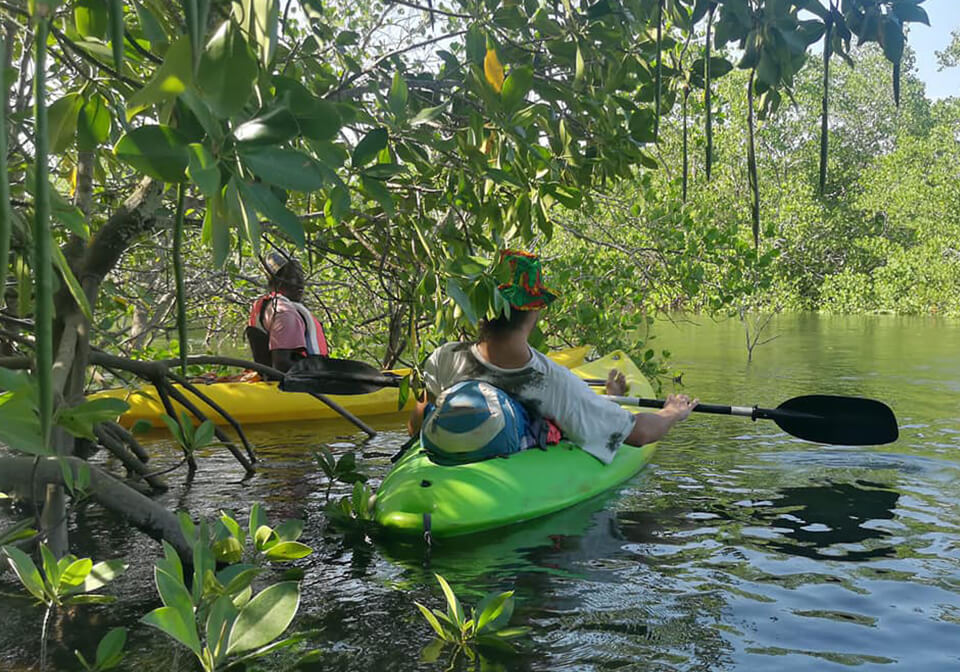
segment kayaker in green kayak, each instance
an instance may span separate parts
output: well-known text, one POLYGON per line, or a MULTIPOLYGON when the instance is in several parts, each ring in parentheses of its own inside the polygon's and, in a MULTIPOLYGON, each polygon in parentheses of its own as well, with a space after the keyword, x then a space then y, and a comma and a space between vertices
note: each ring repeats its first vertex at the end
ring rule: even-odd
POLYGON ((262 261, 268 277, 269 292, 256 300, 252 306, 245 334, 250 345, 254 361, 286 372, 296 360, 309 356, 328 357, 328 346, 322 325, 301 302, 305 287, 305 275, 301 264, 294 258, 273 250, 262 261))
MULTIPOLYGON (((493 386, 521 404, 533 418, 543 418, 555 424, 567 439, 604 463, 610 464, 622 443, 638 446, 658 441, 678 422, 686 418, 699 402, 684 395, 669 395, 663 409, 655 413, 633 413, 595 394, 583 380, 529 346, 528 339, 541 313, 557 296, 543 284, 541 264, 537 256, 517 250, 503 250, 500 262, 508 265, 511 279, 498 288, 511 307, 510 314, 481 322, 479 342, 447 343, 432 353, 424 367, 426 397, 412 413, 408 429, 412 435, 420 431, 428 405, 432 407, 445 390, 465 381, 493 386)), ((501 404, 485 389, 465 390, 465 394, 478 398, 486 396, 494 414, 513 415, 509 402, 501 404)), ((606 387, 607 394, 621 395, 628 389, 624 376, 614 369, 609 372, 606 387)), ((471 404, 476 409, 476 403, 466 399, 459 407, 444 397, 440 405, 455 415, 471 404)), ((482 459, 497 455, 489 450, 477 451, 470 446, 482 459)), ((514 452, 526 446, 493 449, 502 453, 514 452)), ((471 433, 475 437, 485 429, 479 426, 471 433)), ((428 423, 427 430, 437 423, 428 423)))

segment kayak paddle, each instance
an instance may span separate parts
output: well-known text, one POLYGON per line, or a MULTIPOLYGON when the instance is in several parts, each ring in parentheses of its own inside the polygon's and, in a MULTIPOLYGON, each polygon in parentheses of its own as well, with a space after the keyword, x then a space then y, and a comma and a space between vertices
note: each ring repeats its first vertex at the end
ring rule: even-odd
MULTIPOLYGON (((892 410, 881 402, 865 398, 825 395, 807 395, 790 399, 774 409, 706 404, 698 404, 694 412, 748 417, 754 420, 763 419, 773 420, 783 431, 802 439, 818 443, 847 445, 881 445, 895 441, 899 434, 897 422, 892 410)), ((386 375, 370 365, 360 361, 326 358, 307 358, 296 362, 279 384, 282 391, 345 395, 364 394, 374 392, 384 387, 400 387, 402 377, 386 375)), ((632 397, 605 396, 605 398, 620 404, 651 408, 663 408, 665 401, 632 397)), ((605 384, 606 380, 590 379, 583 382, 596 386, 605 384)))
MULTIPOLYGON (((762 419, 772 420, 784 431, 796 437, 817 443, 847 445, 879 445, 893 442, 899 437, 898 425, 893 411, 881 402, 865 398, 825 395, 807 395, 789 399, 774 409, 706 404, 698 404, 692 411, 697 412, 748 417, 753 420, 762 419)), ((604 396, 615 403, 651 408, 663 408, 665 401, 632 397, 604 396)))
POLYGON ((296 361, 285 375, 279 386, 282 391, 315 393, 337 395, 356 395, 374 392, 384 387, 399 387, 402 377, 386 375, 370 365, 360 361, 330 358, 310 357, 296 361))

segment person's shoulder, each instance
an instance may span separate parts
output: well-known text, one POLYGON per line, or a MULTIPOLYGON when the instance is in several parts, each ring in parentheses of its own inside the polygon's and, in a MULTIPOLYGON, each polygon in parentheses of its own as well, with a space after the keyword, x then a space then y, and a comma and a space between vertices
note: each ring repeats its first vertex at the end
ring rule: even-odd
POLYGON ((469 353, 470 343, 454 341, 445 343, 437 347, 427 359, 435 362, 442 361, 447 361, 453 358, 464 355, 462 353, 469 353))

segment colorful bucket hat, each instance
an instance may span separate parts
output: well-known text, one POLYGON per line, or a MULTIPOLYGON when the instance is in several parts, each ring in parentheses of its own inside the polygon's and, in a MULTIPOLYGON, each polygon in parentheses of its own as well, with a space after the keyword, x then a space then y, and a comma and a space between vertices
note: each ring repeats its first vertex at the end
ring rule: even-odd
POLYGON ((500 254, 500 262, 509 264, 511 276, 510 281, 497 287, 512 308, 520 310, 539 310, 544 308, 557 298, 557 293, 546 287, 542 281, 542 271, 539 256, 517 250, 502 250, 500 254))

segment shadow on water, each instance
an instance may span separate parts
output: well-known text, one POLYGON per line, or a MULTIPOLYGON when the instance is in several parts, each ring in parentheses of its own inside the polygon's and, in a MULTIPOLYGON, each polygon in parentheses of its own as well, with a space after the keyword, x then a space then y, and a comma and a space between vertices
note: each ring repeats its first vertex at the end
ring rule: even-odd
POLYGON ((815 559, 856 562, 875 558, 896 557, 896 548, 891 543, 875 545, 868 550, 854 550, 844 547, 850 545, 864 545, 869 540, 889 539, 893 536, 890 532, 868 525, 873 521, 894 519, 899 494, 879 484, 857 481, 853 483, 833 483, 829 485, 787 488, 781 491, 770 509, 759 509, 755 514, 757 522, 782 530, 780 539, 765 542, 769 549, 789 555, 797 555, 815 559))

